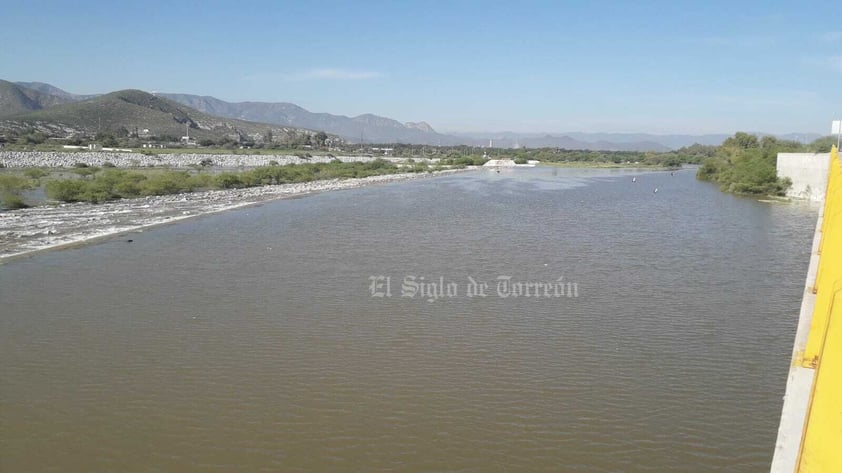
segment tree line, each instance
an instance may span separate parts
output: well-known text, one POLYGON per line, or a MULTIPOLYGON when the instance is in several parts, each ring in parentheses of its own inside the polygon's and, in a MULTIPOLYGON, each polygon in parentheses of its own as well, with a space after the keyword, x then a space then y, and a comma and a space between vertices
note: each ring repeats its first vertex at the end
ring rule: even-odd
POLYGON ((718 183, 721 190, 732 193, 783 196, 792 183, 788 178, 780 178, 777 174, 777 154, 783 152, 829 152, 833 140, 829 137, 820 138, 809 144, 804 144, 794 141, 778 139, 772 136, 764 136, 759 139, 756 135, 739 132, 724 141, 721 145, 709 151, 710 155, 705 158, 697 172, 697 179, 718 183))

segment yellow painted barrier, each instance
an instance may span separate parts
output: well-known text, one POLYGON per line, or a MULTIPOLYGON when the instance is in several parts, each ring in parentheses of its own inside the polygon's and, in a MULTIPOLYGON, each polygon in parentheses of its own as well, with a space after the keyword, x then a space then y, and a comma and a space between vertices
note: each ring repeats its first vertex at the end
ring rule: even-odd
POLYGON ((814 286, 816 300, 807 341, 801 363, 804 368, 816 369, 800 446, 796 471, 800 473, 831 473, 842 472, 842 165, 839 160, 838 150, 834 147, 831 153, 831 160, 821 233, 819 265, 814 286))
POLYGON ((824 206, 824 213, 821 239, 819 248, 820 262, 813 290, 816 295, 816 302, 812 318, 809 334, 802 361, 802 366, 815 368, 822 349, 829 320, 831 302, 833 295, 831 290, 836 280, 842 277, 842 226, 839 218, 842 213, 842 166, 839 161, 837 149, 831 151, 828 184, 824 206))

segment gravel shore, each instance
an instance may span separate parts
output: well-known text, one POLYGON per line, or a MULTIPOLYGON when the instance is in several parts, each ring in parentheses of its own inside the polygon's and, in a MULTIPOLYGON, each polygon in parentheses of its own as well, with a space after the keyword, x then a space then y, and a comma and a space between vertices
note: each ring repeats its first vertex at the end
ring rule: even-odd
MULTIPOLYGON (((1 151, 0 156, 0 164, 10 168, 42 167, 65 168, 73 167, 77 163, 83 163, 92 166, 103 166, 106 162, 118 167, 172 166, 181 168, 199 164, 206 159, 212 160, 214 166, 225 167, 244 167, 267 166, 273 161, 280 165, 310 163, 326 163, 335 159, 327 156, 313 156, 309 158, 301 158, 289 155, 227 154, 152 154, 109 152, 27 152, 1 151)), ((367 156, 338 156, 334 158, 346 162, 367 162, 378 158, 367 156)), ((391 161, 402 162, 402 158, 387 158, 391 161)))
POLYGON ((375 184, 430 177, 464 170, 448 170, 431 173, 409 173, 375 176, 357 179, 329 180, 241 189, 219 190, 121 200, 100 204, 76 203, 0 212, 0 261, 41 250, 69 245, 101 237, 134 231, 142 228, 286 197, 300 196, 311 193, 354 188, 375 184))

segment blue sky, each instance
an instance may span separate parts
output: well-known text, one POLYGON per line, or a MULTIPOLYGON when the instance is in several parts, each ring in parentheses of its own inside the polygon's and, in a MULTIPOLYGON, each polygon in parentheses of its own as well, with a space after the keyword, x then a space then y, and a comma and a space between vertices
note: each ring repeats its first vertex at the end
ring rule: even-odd
POLYGON ((43 81, 76 93, 97 93, 127 88, 208 95, 231 101, 291 101, 312 111, 349 115, 372 113, 406 121, 426 121, 439 131, 455 131, 711 133, 745 131, 829 133, 830 120, 842 115, 842 21, 842 8, 832 2, 672 1, 642 2, 431 2, 284 2, 146 1, 142 2, 3 0, 0 19, 0 78, 15 81, 43 81))

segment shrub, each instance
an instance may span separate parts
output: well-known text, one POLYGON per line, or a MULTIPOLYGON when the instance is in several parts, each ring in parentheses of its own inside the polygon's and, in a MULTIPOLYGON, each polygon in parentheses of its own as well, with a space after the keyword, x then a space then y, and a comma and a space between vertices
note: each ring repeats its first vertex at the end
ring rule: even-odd
POLYGON ((374 170, 380 169, 388 167, 391 163, 381 158, 378 158, 365 164, 367 169, 374 170))
POLYGON ((16 194, 23 190, 32 188, 32 181, 20 176, 9 174, 0 174, 0 192, 16 194))
MULTIPOLYGON (((344 163, 337 160, 327 163, 310 163, 281 166, 277 165, 264 166, 237 173, 229 172, 213 175, 201 172, 192 174, 186 171, 166 171, 147 173, 115 169, 108 169, 97 175, 93 175, 99 168, 82 169, 94 176, 90 179, 72 179, 51 181, 47 183, 46 192, 50 198, 67 202, 83 201, 94 202, 102 202, 107 200, 145 195, 164 195, 192 191, 196 189, 211 188, 229 189, 295 182, 306 182, 321 179, 363 177, 400 172, 402 168, 382 159, 366 163, 344 163)), ((416 173, 434 170, 425 163, 417 163, 413 169, 416 173)))
POLYGON ((141 193, 144 195, 160 195, 175 194, 192 190, 189 183, 190 174, 185 171, 169 171, 153 175, 144 180, 141 187, 141 193))
POLYGON ((187 186, 192 189, 205 189, 212 188, 214 183, 214 179, 212 175, 205 173, 199 173, 201 174, 191 175, 187 182, 187 186))
POLYGON ((223 189, 226 189, 242 187, 242 183, 238 174, 232 173, 223 173, 216 176, 215 181, 216 186, 223 189))
POLYGON ((66 202, 75 202, 83 200, 82 197, 86 189, 86 183, 80 180, 68 179, 66 180, 59 180, 46 182, 45 190, 46 194, 49 198, 66 202))
POLYGON ((14 209, 27 207, 20 194, 23 190, 29 189, 33 187, 33 181, 19 176, 2 174, 0 177, 0 200, 5 208, 10 209, 14 209))
MULTIPOLYGON (((126 179, 127 180, 122 180, 116 183, 113 188, 113 196, 116 197, 127 198, 140 196, 142 193, 141 183, 143 179, 136 180, 126 179)), ((146 176, 139 176, 142 177, 146 176)))
POLYGON ((142 191, 141 183, 148 178, 144 174, 113 169, 104 172, 98 176, 93 182, 95 186, 107 192, 106 200, 119 198, 134 197, 141 195, 142 191))
POLYGON ((3 206, 7 209, 16 209, 27 208, 28 206, 20 196, 10 193, 2 193, 2 202, 3 206))
POLYGON ((42 168, 29 168, 24 171, 24 175, 25 175, 31 179, 39 179, 50 174, 42 168))
POLYGON ((73 170, 73 172, 83 177, 85 177, 93 175, 100 171, 100 168, 96 167, 90 167, 86 165, 83 167, 78 167, 73 170))

